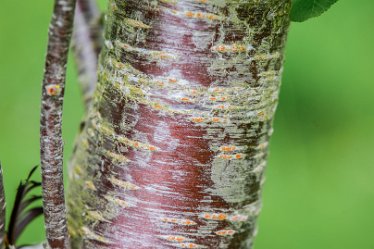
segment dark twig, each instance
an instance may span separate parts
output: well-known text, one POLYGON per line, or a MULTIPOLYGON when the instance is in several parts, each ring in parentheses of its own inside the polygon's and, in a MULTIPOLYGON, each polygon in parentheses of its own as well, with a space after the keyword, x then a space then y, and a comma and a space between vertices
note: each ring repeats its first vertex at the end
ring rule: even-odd
POLYGON ((2 168, 0 162, 0 248, 2 248, 4 243, 5 233, 5 222, 6 206, 4 189, 3 178, 2 168))
POLYGON ((77 5, 75 15, 75 20, 73 36, 73 48, 78 69, 82 92, 85 102, 86 109, 90 104, 96 85, 97 79, 97 72, 98 56, 101 49, 102 41, 102 32, 103 30, 101 20, 101 13, 95 0, 77 0, 77 5))
POLYGON ((63 152, 62 129, 61 125, 62 121, 62 112, 66 73, 66 65, 74 19, 75 0, 55 0, 54 11, 49 30, 49 37, 44 78, 42 87, 41 130, 41 157, 42 175, 43 203, 47 238, 49 247, 53 249, 69 248, 69 242, 66 224, 66 212, 64 195, 63 174, 63 152))
POLYGON ((21 181, 19 185, 11 214, 8 228, 7 241, 10 245, 16 245, 17 240, 28 224, 29 224, 35 219, 43 213, 42 207, 35 207, 28 209, 30 205, 41 199, 41 196, 34 196, 28 197, 28 196, 32 190, 41 186, 40 182, 29 180, 37 168, 36 165, 30 172, 25 182, 21 181))

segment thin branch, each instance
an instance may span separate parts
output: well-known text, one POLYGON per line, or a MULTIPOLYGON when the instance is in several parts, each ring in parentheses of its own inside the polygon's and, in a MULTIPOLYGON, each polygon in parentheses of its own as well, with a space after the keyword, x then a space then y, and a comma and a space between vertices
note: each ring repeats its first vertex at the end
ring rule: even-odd
POLYGON ((0 248, 4 247, 3 246, 5 235, 5 226, 6 208, 5 195, 4 191, 3 176, 1 164, 0 162, 0 248))
POLYGON ((77 0, 77 6, 75 14, 75 20, 73 36, 73 48, 78 69, 82 92, 84 98, 86 110, 89 106, 96 86, 97 78, 97 72, 98 56, 101 50, 102 38, 102 32, 101 13, 95 0, 77 0))
POLYGON ((64 195, 63 174, 63 156, 62 125, 62 114, 63 100, 65 85, 67 59, 74 19, 75 0, 55 0, 53 16, 50 25, 48 46, 42 90, 41 124, 40 131, 42 176, 43 202, 47 238, 50 249, 62 249, 69 248, 69 241, 66 224, 66 212, 64 195))

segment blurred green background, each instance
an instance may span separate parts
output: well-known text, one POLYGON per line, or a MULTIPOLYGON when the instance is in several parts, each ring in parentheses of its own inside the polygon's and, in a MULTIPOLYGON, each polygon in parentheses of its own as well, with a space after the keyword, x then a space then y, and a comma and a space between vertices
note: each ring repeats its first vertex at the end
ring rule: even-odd
MULTIPOLYGON (((279 107, 275 122, 275 132, 272 140, 264 196, 264 205, 259 224, 259 232, 254 249, 374 249, 374 79, 374 61, 374 0, 348 1, 342 0, 321 17, 302 23, 292 23, 288 41, 286 63, 279 107)), ((0 6, 0 156, 5 174, 6 197, 10 209, 19 182, 33 165, 39 164, 39 117, 40 95, 48 28, 53 0, 2 0, 0 6)), ((70 60, 64 114, 65 160, 69 158, 74 140, 83 111, 73 60, 70 60)), ((21 242, 39 242, 44 236, 41 217, 22 235, 21 242)), ((104 0, 100 2, 104 9, 104 0)))

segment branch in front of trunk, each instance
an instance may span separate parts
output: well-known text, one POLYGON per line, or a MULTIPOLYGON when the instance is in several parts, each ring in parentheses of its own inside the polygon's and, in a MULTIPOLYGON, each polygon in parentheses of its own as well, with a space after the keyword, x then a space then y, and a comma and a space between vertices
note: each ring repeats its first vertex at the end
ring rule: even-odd
POLYGON ((75 0, 55 0, 54 10, 49 29, 49 37, 44 76, 42 87, 41 125, 40 130, 42 178, 43 198, 44 215, 45 219, 47 240, 50 248, 55 249, 62 249, 69 248, 69 242, 66 224, 66 216, 63 179, 63 152, 62 129, 62 114, 63 100, 65 85, 67 60, 73 25, 75 4, 75 0))

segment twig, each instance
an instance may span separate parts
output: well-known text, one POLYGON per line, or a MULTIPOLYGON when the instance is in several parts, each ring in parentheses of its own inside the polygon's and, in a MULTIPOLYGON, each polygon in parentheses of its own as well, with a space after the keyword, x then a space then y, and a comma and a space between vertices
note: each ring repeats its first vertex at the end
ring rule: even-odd
POLYGON ((40 130, 42 178, 43 198, 43 202, 47 239, 50 248, 55 249, 69 248, 69 241, 66 224, 66 214, 64 194, 63 175, 63 151, 62 130, 61 126, 62 120, 62 112, 66 73, 66 65, 74 18, 75 0, 55 0, 54 10, 49 29, 49 38, 44 77, 42 88, 41 126, 40 130))
POLYGON ((1 164, 0 162, 0 248, 4 247, 3 246, 5 235, 5 226, 6 208, 5 195, 4 191, 3 176, 1 164))
POLYGON ((98 56, 101 50, 102 38, 102 32, 101 13, 95 0, 77 0, 77 6, 75 14, 75 20, 73 36, 73 48, 78 69, 82 92, 84 98, 86 109, 89 107, 96 85, 97 79, 97 72, 98 56))

